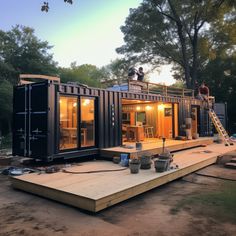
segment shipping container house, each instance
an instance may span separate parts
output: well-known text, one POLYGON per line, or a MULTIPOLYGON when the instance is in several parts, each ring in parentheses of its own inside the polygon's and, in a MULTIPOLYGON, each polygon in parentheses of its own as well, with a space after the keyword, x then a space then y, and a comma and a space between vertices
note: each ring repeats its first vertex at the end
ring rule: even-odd
POLYGON ((122 86, 106 89, 93 88, 83 85, 70 83, 64 84, 49 80, 47 81, 21 85, 14 87, 13 118, 13 155, 25 156, 48 161, 58 158, 70 158, 93 155, 99 155, 99 149, 120 146, 126 143, 132 142, 153 141, 162 137, 172 139, 178 136, 186 136, 186 128, 191 128, 192 134, 198 134, 201 136, 206 136, 210 135, 211 126, 209 120, 207 108, 205 102, 194 98, 193 91, 181 89, 174 90, 170 87, 162 86, 158 88, 145 83, 146 87, 128 83, 127 88, 122 90, 122 86), (186 127, 186 118, 191 118, 191 127, 186 127))

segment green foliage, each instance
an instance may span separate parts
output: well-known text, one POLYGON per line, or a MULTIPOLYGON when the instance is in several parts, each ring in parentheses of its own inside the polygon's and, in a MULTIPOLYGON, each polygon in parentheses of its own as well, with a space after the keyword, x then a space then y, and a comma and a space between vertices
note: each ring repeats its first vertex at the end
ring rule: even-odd
POLYGON ((1 81, 0 82, 0 130, 2 130, 3 134, 7 133, 10 131, 11 123, 12 105, 13 94, 13 90, 12 85, 9 81, 5 80, 1 81))
POLYGON ((184 82, 180 80, 177 80, 174 84, 170 85, 176 88, 180 88, 181 89, 186 88, 186 86, 184 82))
POLYGON ((9 118, 9 114, 11 114, 12 110, 13 89, 11 83, 5 80, 0 82, 0 105, 1 103, 0 110, 0 119, 7 119, 9 118))
POLYGON ((208 62, 209 58, 213 58, 218 48, 224 48, 224 52, 228 55, 235 51, 235 9, 232 5, 232 1, 219 1, 205 0, 201 1, 189 0, 180 1, 174 0, 144 0, 142 4, 136 9, 131 9, 124 26, 120 27, 124 35, 125 44, 121 47, 117 49, 117 52, 124 54, 126 58, 132 60, 151 63, 155 66, 162 63, 171 63, 175 64, 176 72, 182 76, 176 76, 176 78, 180 78, 184 77, 184 79, 188 88, 193 88, 198 77, 197 74, 208 62), (220 38, 223 43, 226 39, 228 43, 219 44, 218 41, 220 38))
POLYGON ((52 74, 56 73, 56 63, 53 61, 52 54, 47 53, 52 47, 48 45, 48 42, 39 40, 34 34, 34 30, 32 28, 21 26, 15 26, 9 31, 3 32, 5 31, 0 30, 0 80, 8 80, 13 84, 17 84, 19 74, 22 73, 47 74, 53 75, 52 74))
POLYGON ((231 57, 225 58, 218 57, 213 60, 209 61, 205 68, 199 75, 199 80, 205 80, 210 89, 210 93, 216 98, 216 102, 227 102, 228 107, 229 127, 231 133, 236 133, 236 111, 235 107, 236 95, 236 56, 231 57))
POLYGON ((111 62, 111 63, 105 67, 104 68, 107 74, 106 79, 103 81, 108 85, 120 84, 123 82, 127 80, 128 68, 131 67, 127 61, 123 59, 116 59, 112 61, 111 62))
POLYGON ((2 135, 2 140, 1 144, 0 149, 10 149, 12 146, 12 137, 11 133, 9 133, 7 134, 3 136, 2 135))
POLYGON ((59 71, 59 78, 60 76, 62 82, 66 83, 67 82, 76 82, 90 86, 96 87, 100 87, 101 86, 101 82, 100 81, 106 77, 106 74, 104 70, 102 69, 100 69, 93 65, 87 64, 77 66, 76 63, 71 63, 71 67, 69 68, 60 68, 59 71))
MULTIPOLYGON (((49 10, 49 3, 47 2, 43 2, 42 6, 41 7, 41 11, 48 12, 49 10)), ((64 0, 65 3, 73 4, 73 0, 64 0)))
POLYGON ((52 58, 52 54, 47 53, 51 48, 46 41, 42 41, 35 36, 32 28, 21 26, 15 26, 9 31, 4 31, 0 30, 0 98, 0 130, 5 134, 11 131, 12 97, 12 86, 18 83, 19 74, 23 73, 36 74, 46 74, 51 75, 57 72, 56 64, 52 58))

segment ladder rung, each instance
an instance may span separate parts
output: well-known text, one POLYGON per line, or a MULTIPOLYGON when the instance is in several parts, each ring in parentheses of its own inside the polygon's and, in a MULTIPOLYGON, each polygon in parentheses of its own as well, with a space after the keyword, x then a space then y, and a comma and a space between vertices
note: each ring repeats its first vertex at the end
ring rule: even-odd
POLYGON ((215 110, 210 109, 209 112, 210 117, 212 120, 213 124, 214 124, 216 129, 218 132, 222 137, 224 141, 227 145, 230 145, 229 138, 228 134, 224 128, 220 120, 217 116, 215 112, 213 111, 215 110))

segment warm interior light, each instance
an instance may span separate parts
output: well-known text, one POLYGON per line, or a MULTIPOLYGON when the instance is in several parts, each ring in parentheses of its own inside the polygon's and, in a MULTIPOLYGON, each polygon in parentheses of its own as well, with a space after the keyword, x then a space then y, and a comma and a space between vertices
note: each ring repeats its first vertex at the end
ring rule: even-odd
POLYGON ((164 109, 164 104, 159 104, 158 106, 158 110, 161 111, 165 110, 164 109))
POLYGON ((141 109, 140 105, 139 107, 138 105, 136 108, 137 111, 140 111, 141 109))
POLYGON ((59 101, 60 105, 62 103, 62 99, 60 99, 59 101))
POLYGON ((147 111, 152 109, 152 107, 150 106, 146 106, 145 108, 147 111))
POLYGON ((77 103, 75 101, 73 104, 73 107, 76 107, 77 105, 77 103))
POLYGON ((86 106, 90 104, 90 100, 88 99, 84 99, 83 103, 81 104, 84 106, 86 106))

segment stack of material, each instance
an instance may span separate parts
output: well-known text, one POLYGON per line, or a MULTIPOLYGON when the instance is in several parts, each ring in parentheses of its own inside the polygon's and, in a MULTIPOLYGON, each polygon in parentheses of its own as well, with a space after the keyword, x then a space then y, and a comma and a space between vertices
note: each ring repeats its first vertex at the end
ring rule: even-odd
POLYGON ((235 169, 236 169, 236 157, 235 157, 231 159, 229 163, 228 161, 225 165, 226 168, 235 169))
POLYGON ((169 150, 165 149, 165 138, 161 139, 163 140, 163 148, 162 152, 158 157, 158 159, 154 161, 156 172, 162 172, 166 171, 170 169, 170 165, 173 160, 173 154, 171 154, 169 150))

